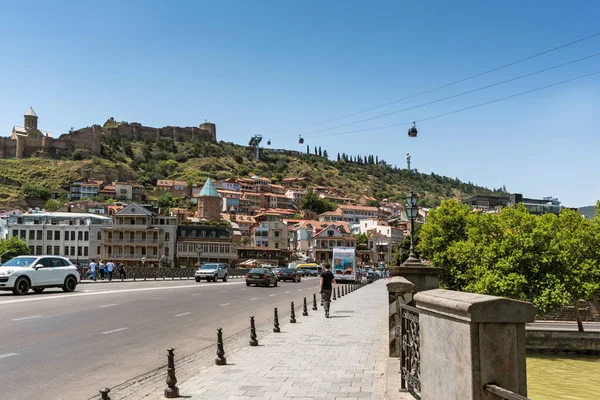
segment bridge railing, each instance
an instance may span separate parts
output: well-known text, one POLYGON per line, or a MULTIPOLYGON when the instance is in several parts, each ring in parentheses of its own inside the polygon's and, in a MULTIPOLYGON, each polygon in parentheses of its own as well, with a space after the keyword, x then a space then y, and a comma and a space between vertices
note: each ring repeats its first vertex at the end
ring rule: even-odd
POLYGON ((514 392, 503 388, 497 385, 493 384, 486 384, 484 388, 485 391, 494 395, 502 399, 509 400, 531 400, 530 398, 526 397, 514 392))
MULTIPOLYGON (((120 275, 117 266, 113 271, 113 280, 131 279, 136 280, 173 280, 177 279, 181 280, 186 279, 193 279, 197 268, 190 268, 186 267, 182 268, 178 267, 126 267, 124 276, 120 275)), ((230 268, 228 271, 228 277, 232 278, 243 277, 249 270, 245 268, 230 268)), ((78 268, 81 275, 81 279, 89 279, 90 269, 89 267, 82 267, 78 268)), ((96 278, 99 279, 100 275, 98 268, 96 271, 96 278)))

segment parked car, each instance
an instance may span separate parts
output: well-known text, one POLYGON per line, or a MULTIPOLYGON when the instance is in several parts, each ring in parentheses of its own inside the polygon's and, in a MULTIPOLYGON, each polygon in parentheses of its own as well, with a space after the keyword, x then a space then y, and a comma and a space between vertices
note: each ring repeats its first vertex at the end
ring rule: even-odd
POLYGON ((202 280, 212 281, 215 282, 219 279, 223 279, 223 282, 227 282, 229 268, 228 264, 222 263, 205 263, 196 271, 194 275, 196 282, 200 282, 202 280))
POLYGON ((277 272, 276 271, 277 279, 280 281, 286 281, 301 282, 301 278, 299 274, 297 269, 289 268, 279 268, 277 272))
POLYGON ((250 286, 251 284, 268 286, 272 284, 276 287, 278 282, 277 277, 270 269, 264 268, 252 268, 246 275, 246 286, 250 286))
POLYGON ((308 276, 307 272, 302 269, 297 268, 293 268, 300 277, 307 276, 308 276))
POLYGON ((14 294, 21 295, 25 294, 31 289, 37 293, 41 293, 45 288, 60 287, 65 292, 73 292, 80 281, 80 275, 75 265, 70 262, 67 258, 55 256, 18 256, 4 263, 0 268, 0 289, 5 291, 12 290, 14 294))

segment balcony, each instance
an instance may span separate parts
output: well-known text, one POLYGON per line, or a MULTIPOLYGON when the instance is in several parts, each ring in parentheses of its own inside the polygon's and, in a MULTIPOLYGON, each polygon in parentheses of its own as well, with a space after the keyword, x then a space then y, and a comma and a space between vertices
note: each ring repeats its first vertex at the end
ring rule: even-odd
POLYGON ((114 245, 125 245, 129 244, 140 245, 148 245, 155 246, 159 244, 159 239, 149 239, 151 240, 143 239, 132 239, 124 238, 122 239, 114 238, 111 239, 103 239, 101 244, 114 245))
POLYGON ((106 260, 140 260, 145 257, 145 261, 151 262, 152 261, 157 261, 160 257, 157 255, 151 255, 138 253, 134 254, 108 254, 102 253, 101 257, 106 260))

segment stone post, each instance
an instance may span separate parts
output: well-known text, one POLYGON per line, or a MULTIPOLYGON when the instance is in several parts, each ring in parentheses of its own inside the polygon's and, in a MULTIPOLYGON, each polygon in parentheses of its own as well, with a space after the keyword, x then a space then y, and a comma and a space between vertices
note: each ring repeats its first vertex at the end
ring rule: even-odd
POLYGON ((406 279, 405 278, 396 276, 390 279, 390 282, 387 284, 389 300, 389 357, 400 357, 401 353, 401 339, 400 334, 401 314, 399 304, 411 304, 412 302, 415 291, 415 285, 406 279))
POLYGON ((484 391, 485 384, 492 383, 523 396, 527 396, 525 330, 525 323, 533 322, 537 311, 536 307, 530 303, 493 296, 437 289, 417 293, 414 297, 419 312, 419 339, 421 398, 443 400, 449 399, 480 400, 495 398, 484 391))

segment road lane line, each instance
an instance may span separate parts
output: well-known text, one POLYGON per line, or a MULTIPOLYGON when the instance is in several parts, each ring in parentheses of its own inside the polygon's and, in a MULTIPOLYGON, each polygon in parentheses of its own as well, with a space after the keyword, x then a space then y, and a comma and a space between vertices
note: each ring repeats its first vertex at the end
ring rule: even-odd
POLYGON ((109 307, 116 306, 119 304, 106 304, 108 305, 103 305, 97 307, 99 308, 104 308, 109 307))
POLYGON ((220 293, 227 293, 227 291, 220 291, 220 293))
POLYGON ((303 291, 303 289, 297 289, 297 291, 303 291))
POLYGON ((277 294, 270 294, 269 297, 272 297, 276 295, 277 294))
POLYGON ((105 335, 107 334, 110 334, 126 330, 129 328, 125 327, 124 328, 120 328, 104 332, 101 333, 105 335))
MULTIPOLYGON (((197 289, 199 286, 191 285, 186 285, 184 286, 151 287, 145 288, 141 288, 117 290, 108 290, 84 292, 79 292, 61 295, 34 296, 30 296, 30 298, 7 300, 0 300, 0 305, 36 301, 43 301, 84 296, 90 296, 110 294, 139 292, 161 290, 191 289, 197 289)), ((210 286, 231 285, 237 285, 245 283, 243 282, 229 282, 227 283, 216 283, 210 286)), ((209 287, 208 285, 203 287, 209 287)))
POLYGON ((2 354, 0 355, 0 359, 18 355, 18 353, 5 353, 7 354, 2 354))
POLYGON ((251 302, 252 300, 256 300, 259 298, 250 298, 251 302))
POLYGON ((287 291, 283 293, 288 294, 291 293, 289 292, 291 291, 287 291))
POLYGON ((31 319, 39 318, 43 317, 41 315, 37 315, 35 316, 23 317, 12 319, 10 320, 13 321, 19 321, 31 319))
POLYGON ((160 297, 154 297, 156 298, 152 298, 152 300, 161 300, 165 298, 160 297))
POLYGON ((194 293, 196 294, 192 294, 192 296, 198 296, 202 294, 203 293, 194 293))
POLYGON ((191 312, 185 312, 183 313, 182 313, 174 315, 175 317, 179 317, 191 314, 191 312))
POLYGON ((225 303, 223 304, 219 305, 222 307, 230 305, 232 303, 225 303))

